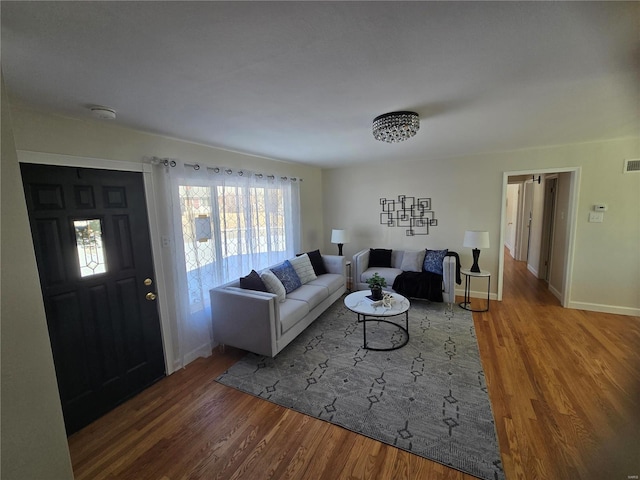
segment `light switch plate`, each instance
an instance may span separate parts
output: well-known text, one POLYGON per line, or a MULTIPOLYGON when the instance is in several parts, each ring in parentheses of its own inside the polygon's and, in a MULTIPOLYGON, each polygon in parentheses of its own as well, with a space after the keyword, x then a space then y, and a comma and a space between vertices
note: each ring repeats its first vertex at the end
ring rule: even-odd
POLYGON ((603 212, 590 212, 589 215, 589 222, 592 223, 601 223, 603 222, 604 214, 603 212))

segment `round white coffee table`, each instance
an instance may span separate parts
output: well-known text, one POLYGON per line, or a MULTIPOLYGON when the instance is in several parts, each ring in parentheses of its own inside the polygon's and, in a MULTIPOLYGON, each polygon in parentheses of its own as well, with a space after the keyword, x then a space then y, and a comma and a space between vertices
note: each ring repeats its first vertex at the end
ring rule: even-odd
POLYGON ((366 297, 371 294, 369 290, 363 290, 349 294, 344 300, 345 306, 358 315, 358 322, 363 323, 363 333, 364 341, 363 348, 370 350, 383 351, 387 351, 399 349, 407 344, 409 340, 408 323, 408 312, 410 305, 409 300, 403 296, 396 293, 392 293, 393 301, 390 307, 386 307, 380 302, 375 302, 366 297), (374 321, 390 324, 398 328, 404 332, 405 339, 403 343, 389 348, 379 348, 369 347, 367 343, 366 328, 366 323, 374 321), (396 316, 405 314, 405 327, 400 324, 387 320, 387 318, 396 316))

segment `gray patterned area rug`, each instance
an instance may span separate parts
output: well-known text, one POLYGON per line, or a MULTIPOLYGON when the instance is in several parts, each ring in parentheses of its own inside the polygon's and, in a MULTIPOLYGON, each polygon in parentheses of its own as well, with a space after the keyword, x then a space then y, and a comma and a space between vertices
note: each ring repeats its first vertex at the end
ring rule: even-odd
MULTIPOLYGON (((455 305, 451 312, 442 304, 413 301, 409 312, 410 343, 398 350, 386 352, 362 349, 363 331, 355 313, 347 309, 341 298, 273 359, 249 353, 218 378, 219 382, 294 410, 332 423, 480 478, 489 480, 504 479, 493 417, 487 391, 471 314, 455 305)), ((368 346, 384 347, 403 341, 403 332, 386 323, 372 322, 367 324, 368 346)), ((404 315, 393 318, 404 324, 404 315)))

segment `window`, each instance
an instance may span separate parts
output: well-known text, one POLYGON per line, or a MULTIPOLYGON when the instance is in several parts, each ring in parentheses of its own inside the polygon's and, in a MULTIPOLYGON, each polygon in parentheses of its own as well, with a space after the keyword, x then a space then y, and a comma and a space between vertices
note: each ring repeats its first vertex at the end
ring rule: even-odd
POLYGON ((91 276, 106 272, 106 265, 102 237, 102 229, 101 220, 97 219, 90 219, 88 220, 74 220, 74 226, 76 238, 77 253, 81 277, 91 276))
POLYGON ((175 308, 177 362, 183 365, 200 352, 210 352, 214 341, 211 319, 210 289, 249 274, 252 269, 259 271, 293 257, 300 249, 300 216, 299 209, 300 181, 296 178, 247 172, 217 167, 204 167, 166 159, 156 164, 160 173, 165 173, 161 180, 169 216, 167 228, 171 230, 172 236, 162 240, 166 254, 171 258, 175 308))
POLYGON ((178 185, 181 219, 182 237, 187 278, 189 286, 189 302, 192 311, 203 308, 203 293, 216 286, 248 274, 252 268, 258 270, 285 260, 294 255, 298 225, 294 224, 291 203, 297 201, 297 196, 293 199, 291 183, 271 184, 257 184, 249 182, 228 182, 209 186, 195 185, 178 185))

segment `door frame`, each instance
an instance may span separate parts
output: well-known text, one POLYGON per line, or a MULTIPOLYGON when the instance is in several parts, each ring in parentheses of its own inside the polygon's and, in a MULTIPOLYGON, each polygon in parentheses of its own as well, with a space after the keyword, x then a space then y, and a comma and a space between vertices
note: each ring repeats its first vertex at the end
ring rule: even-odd
POLYGON ((556 197, 557 193, 558 175, 556 174, 546 175, 545 182, 545 195, 543 209, 542 230, 543 238, 548 239, 541 247, 540 260, 546 262, 544 274, 541 278, 548 284, 552 265, 552 253, 553 237, 555 233, 554 227, 557 201, 556 197))
POLYGON ((161 250, 159 215, 155 191, 152 166, 148 164, 122 161, 39 152, 17 150, 18 162, 46 165, 100 169, 142 173, 144 185, 153 261, 154 265, 155 285, 158 296, 157 300, 165 363, 166 375, 169 375, 175 371, 175 360, 173 350, 173 339, 170 322, 169 307, 167 301, 167 288, 164 275, 165 267, 162 257, 161 250))
MULTIPOLYGON (((563 289, 561 303, 563 307, 568 307, 570 302, 574 259, 575 243, 577 224, 577 217, 581 172, 581 167, 558 167, 554 168, 537 169, 514 171, 507 171, 503 172, 503 177, 500 230, 500 245, 504 245, 504 235, 506 223, 506 195, 509 176, 550 174, 557 173, 571 173, 569 199, 568 223, 569 229, 567 239, 567 256, 565 264, 565 269, 563 277, 563 289)), ((497 300, 501 301, 503 293, 504 271, 504 249, 501 249, 499 253, 498 283, 497 300)))

